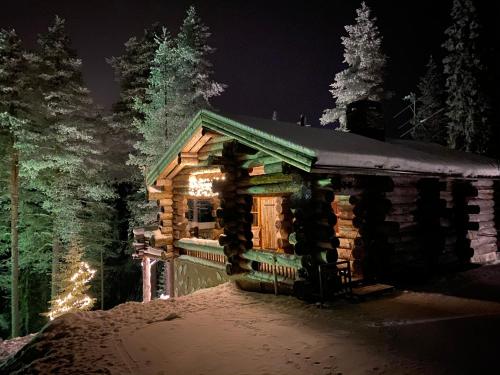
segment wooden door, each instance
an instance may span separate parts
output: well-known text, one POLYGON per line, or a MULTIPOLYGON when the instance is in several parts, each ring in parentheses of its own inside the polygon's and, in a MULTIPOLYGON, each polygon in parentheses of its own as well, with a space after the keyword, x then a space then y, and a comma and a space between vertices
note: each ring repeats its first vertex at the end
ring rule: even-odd
POLYGON ((272 197, 261 197, 260 200, 260 215, 261 237, 261 245, 263 249, 278 249, 275 223, 277 218, 276 209, 276 198, 272 197))

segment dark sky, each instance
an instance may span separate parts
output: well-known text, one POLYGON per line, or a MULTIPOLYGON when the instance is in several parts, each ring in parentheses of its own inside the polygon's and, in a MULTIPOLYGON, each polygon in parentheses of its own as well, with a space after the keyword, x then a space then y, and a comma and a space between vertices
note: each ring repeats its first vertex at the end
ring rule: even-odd
MULTIPOLYGON (((141 34, 144 28, 158 20, 175 34, 190 3, 196 5, 202 18, 212 31, 211 46, 218 48, 213 58, 216 79, 229 85, 225 94, 213 103, 223 112, 269 117, 276 108, 281 120, 296 121, 303 111, 312 124, 318 124, 322 109, 334 105, 328 90, 336 72, 343 68, 340 37, 345 34, 343 26, 353 22, 359 1, 236 1, 99 0, 76 1, 72 0, 15 0, 2 5, 0 28, 15 28, 29 47, 34 46, 37 34, 46 30, 56 13, 66 19, 69 33, 74 45, 83 61, 84 76, 97 104, 109 108, 118 95, 118 88, 105 58, 122 53, 124 43, 130 36, 141 34)), ((384 37, 384 51, 389 57, 386 85, 396 95, 387 108, 388 117, 403 106, 400 98, 412 90, 430 54, 441 57, 444 30, 450 23, 449 12, 452 0, 440 0, 400 1, 366 1, 378 18, 378 24, 384 37)), ((500 66, 500 35, 497 17, 500 12, 500 2, 476 1, 481 17, 485 58, 490 66, 491 88, 498 87, 500 82, 497 66, 500 66)))

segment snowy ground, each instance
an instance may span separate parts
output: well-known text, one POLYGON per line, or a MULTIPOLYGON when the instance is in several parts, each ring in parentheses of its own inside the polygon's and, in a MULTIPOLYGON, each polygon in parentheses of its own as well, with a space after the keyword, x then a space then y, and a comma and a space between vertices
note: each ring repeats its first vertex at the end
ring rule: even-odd
POLYGON ((147 304, 127 303, 108 311, 98 311, 68 315, 56 320, 0 369, 0 373, 143 374, 219 375, 276 374, 476 374, 499 373, 494 365, 500 343, 500 266, 490 266, 468 272, 438 284, 432 292, 404 292, 360 303, 340 301, 323 310, 290 297, 257 294, 240 291, 233 284, 226 284, 188 296, 166 301, 157 300, 147 304), (472 299, 475 289, 480 299, 472 299))

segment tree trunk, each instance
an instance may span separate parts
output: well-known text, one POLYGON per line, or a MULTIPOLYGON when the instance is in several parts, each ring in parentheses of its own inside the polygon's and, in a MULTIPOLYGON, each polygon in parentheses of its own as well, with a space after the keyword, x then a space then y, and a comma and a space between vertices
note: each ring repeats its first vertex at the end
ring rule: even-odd
POLYGON ((58 282, 57 278, 59 267, 59 262, 61 250, 60 249, 61 245, 58 236, 55 234, 53 241, 52 248, 52 259, 51 282, 51 300, 55 299, 58 291, 58 282))
POLYGON ((12 337, 18 337, 20 334, 19 298, 19 235, 18 231, 19 209, 19 152, 13 148, 11 163, 10 183, 11 207, 11 289, 11 333, 12 337))

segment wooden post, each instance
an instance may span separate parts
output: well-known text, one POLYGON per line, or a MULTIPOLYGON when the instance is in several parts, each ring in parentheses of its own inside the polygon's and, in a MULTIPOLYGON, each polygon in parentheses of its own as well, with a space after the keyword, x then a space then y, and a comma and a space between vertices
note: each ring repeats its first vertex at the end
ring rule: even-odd
POLYGON ((276 255, 273 255, 273 271, 274 289, 274 293, 277 297, 278 293, 278 282, 277 277, 276 260, 276 255))
POLYGON ((173 258, 168 261, 168 273, 169 281, 168 279, 169 287, 169 294, 170 298, 176 297, 175 296, 175 281, 174 264, 174 260, 173 258))
POLYGON ((143 302, 150 302, 151 300, 151 271, 150 262, 151 264, 149 257, 145 256, 144 256, 142 260, 142 264, 143 286, 143 302))

